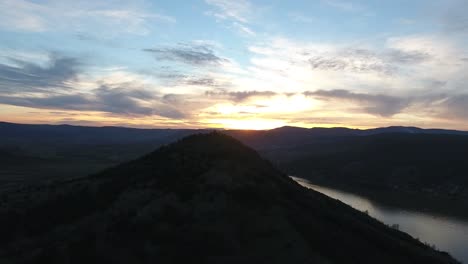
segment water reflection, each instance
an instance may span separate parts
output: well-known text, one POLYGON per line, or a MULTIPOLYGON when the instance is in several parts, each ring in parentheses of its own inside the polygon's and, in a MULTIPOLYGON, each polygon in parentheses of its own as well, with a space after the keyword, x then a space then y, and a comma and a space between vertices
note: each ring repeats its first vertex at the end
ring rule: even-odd
POLYGON ((399 209, 381 205, 361 196, 333 189, 312 184, 306 180, 299 178, 291 177, 305 187, 313 189, 333 198, 337 199, 361 211, 366 211, 372 216, 389 225, 398 224, 400 230, 408 233, 424 242, 434 245, 440 250, 449 252, 451 255, 464 263, 468 263, 468 221, 424 213, 399 209))

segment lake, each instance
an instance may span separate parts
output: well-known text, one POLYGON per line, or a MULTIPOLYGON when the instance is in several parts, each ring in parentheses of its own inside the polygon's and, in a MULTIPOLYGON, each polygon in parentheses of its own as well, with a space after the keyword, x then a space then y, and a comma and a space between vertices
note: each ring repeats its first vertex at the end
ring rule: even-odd
POLYGON ((335 199, 337 199, 361 211, 367 211, 369 215, 389 225, 397 224, 401 230, 424 242, 434 245, 437 249, 448 252, 455 258, 463 263, 468 263, 468 221, 455 218, 429 214, 425 211, 424 213, 385 206, 377 203, 365 197, 336 189, 315 185, 302 178, 291 177, 300 184, 305 187, 315 190, 335 199))

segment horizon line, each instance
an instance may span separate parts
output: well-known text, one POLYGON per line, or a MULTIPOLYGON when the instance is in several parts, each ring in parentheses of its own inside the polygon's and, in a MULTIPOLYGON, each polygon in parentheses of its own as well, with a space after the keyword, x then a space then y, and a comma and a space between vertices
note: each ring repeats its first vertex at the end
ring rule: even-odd
POLYGON ((0 121, 0 123, 18 125, 27 125, 38 126, 42 125, 51 126, 66 126, 77 127, 100 128, 122 128, 129 129, 152 130, 220 130, 233 131, 231 130, 240 131, 267 131, 284 128, 314 129, 341 129, 358 130, 363 131, 376 129, 389 128, 411 128, 425 130, 440 130, 449 131, 464 132, 468 132, 468 130, 453 129, 441 128, 424 128, 415 126, 395 125, 379 127, 363 128, 358 128, 343 126, 333 126, 327 127, 323 126, 313 127, 305 127, 288 125, 280 126, 274 128, 266 129, 253 129, 231 128, 213 128, 207 127, 193 128, 189 128, 159 127, 140 127, 112 125, 87 125, 63 123, 20 123, 4 121, 0 121))

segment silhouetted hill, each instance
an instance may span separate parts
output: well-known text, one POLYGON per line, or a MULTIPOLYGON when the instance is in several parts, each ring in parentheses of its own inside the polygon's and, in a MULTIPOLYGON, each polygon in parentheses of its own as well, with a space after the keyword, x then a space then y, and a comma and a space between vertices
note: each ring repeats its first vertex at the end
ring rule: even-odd
MULTIPOLYGON (((168 143, 188 135, 210 130, 176 129, 143 129, 119 127, 92 127, 65 125, 39 125, 19 124, 0 122, 0 132, 2 136, 0 139, 0 146, 18 144, 22 145, 29 144, 40 144, 40 143, 57 145, 58 144, 75 145, 79 144, 90 145, 133 144, 151 142, 168 143)), ((464 131, 437 129, 424 129, 413 127, 402 127, 398 126, 363 130, 335 127, 337 128, 306 128, 286 126, 274 129, 256 131, 254 130, 227 130, 225 132, 252 145, 270 144, 283 145, 293 142, 297 143, 312 140, 328 138, 351 136, 364 136, 387 133, 430 134, 468 135, 468 132, 464 131)))
POLYGON ((324 185, 359 193, 394 206, 427 211, 448 215, 467 217, 468 197, 468 132, 437 129, 423 129, 412 127, 392 127, 361 130, 342 128, 315 128, 309 129, 285 127, 266 131, 227 131, 232 135, 257 150, 264 156, 276 164, 289 174, 308 179, 315 184, 324 185))
POLYGON ((51 180, 80 177, 93 173, 113 165, 136 158, 155 149, 160 146, 174 141, 188 135, 199 132, 204 130, 172 129, 141 129, 117 127, 90 127, 63 125, 34 125, 16 124, 0 122, 0 183, 4 182, 6 184, 0 184, 0 193, 4 190, 51 180))
POLYGON ((338 127, 332 128, 306 128, 286 126, 274 129, 261 131, 243 130, 230 130, 225 132, 237 138, 246 144, 260 150, 276 148, 290 148, 297 145, 300 146, 320 141, 321 142, 340 140, 349 137, 358 137, 385 134, 413 134, 424 135, 428 134, 451 135, 468 135, 468 132, 464 131, 437 129, 424 129, 413 127, 408 127, 396 126, 363 130, 338 127))
MULTIPOLYGON (((468 195, 467 170, 464 164, 468 163, 465 152, 467 132, 450 130, 432 129, 423 129, 412 127, 392 127, 363 130, 343 128, 314 128, 282 127, 275 129, 262 131, 232 130, 223 131, 258 151, 261 155, 279 166, 287 173, 305 178, 317 184, 327 185, 367 195, 377 196, 398 206, 409 206, 413 209, 435 210, 441 213, 467 217, 468 195)), ((159 147, 191 134, 209 130, 143 129, 108 127, 85 127, 62 125, 25 125, 5 123, 0 123, 0 194, 50 181, 71 179, 82 177, 120 163, 134 159, 159 147)))
POLYGON ((457 263, 446 254, 438 252, 397 230, 392 229, 338 201, 302 187, 261 158, 256 152, 231 137, 218 133, 190 136, 170 145, 161 148, 141 158, 125 163, 88 177, 27 190, 3 198, 0 214, 0 263, 7 263, 203 263, 445 263, 457 263))

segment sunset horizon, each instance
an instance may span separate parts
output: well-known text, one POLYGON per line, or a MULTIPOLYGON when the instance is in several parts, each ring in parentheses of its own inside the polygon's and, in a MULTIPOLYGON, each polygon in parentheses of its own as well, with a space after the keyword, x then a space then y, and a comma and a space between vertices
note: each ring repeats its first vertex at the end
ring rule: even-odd
POLYGON ((76 122, 72 123, 60 122, 56 123, 46 122, 42 123, 38 122, 15 122, 0 120, 0 123, 4 123, 8 124, 33 126, 38 125, 63 126, 88 127, 98 128, 113 127, 118 128, 133 129, 158 130, 169 129, 176 130, 180 129, 195 130, 220 130, 218 131, 229 130, 254 131, 263 131, 287 128, 310 129, 339 129, 362 130, 362 131, 375 129, 398 128, 414 128, 426 130, 442 130, 453 131, 468 132, 468 130, 454 128, 454 129, 438 127, 420 127, 409 125, 394 125, 375 127, 364 127, 342 126, 305 126, 285 124, 285 125, 270 127, 256 127, 253 125, 245 126, 239 125, 241 126, 224 127, 220 126, 206 127, 200 127, 158 126, 151 125, 149 126, 144 126, 124 124, 99 124, 94 122, 90 123, 86 122, 76 122))
POLYGON ((189 128, 268 129, 282 126, 366 128, 396 126, 468 130, 468 74, 467 23, 463 12, 468 6, 465 1, 396 1, 388 2, 329 0, 280 2, 262 1, 195 0, 176 3, 140 0, 131 3, 118 0, 99 3, 92 1, 34 1, 0 1, 0 30, 2 38, 0 45, 0 121, 19 123, 60 123, 95 126, 111 126, 189 128))
POLYGON ((0 0, 0 235, 0 263, 47 264, 155 263, 330 264, 468 264, 468 0, 39 0, 0 0))

